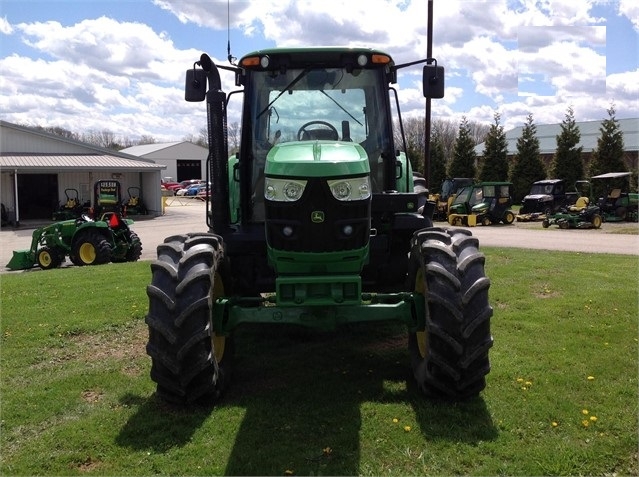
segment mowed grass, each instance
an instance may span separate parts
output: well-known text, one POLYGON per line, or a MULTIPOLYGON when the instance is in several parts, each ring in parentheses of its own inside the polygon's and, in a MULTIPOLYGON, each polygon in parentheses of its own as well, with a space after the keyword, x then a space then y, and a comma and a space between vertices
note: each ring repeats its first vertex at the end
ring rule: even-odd
POLYGON ((487 274, 491 278, 492 330, 495 339, 487 388, 478 399, 458 405, 424 400, 412 382, 405 329, 401 325, 349 326, 327 334, 276 326, 252 326, 236 330, 236 371, 229 391, 217 406, 178 409, 157 401, 149 374, 150 360, 145 353, 147 300, 144 288, 150 280, 149 262, 5 274, 1 276, 1 384, 0 475, 9 475, 485 475, 637 475, 638 424, 638 260, 636 256, 597 255, 485 248, 487 274))

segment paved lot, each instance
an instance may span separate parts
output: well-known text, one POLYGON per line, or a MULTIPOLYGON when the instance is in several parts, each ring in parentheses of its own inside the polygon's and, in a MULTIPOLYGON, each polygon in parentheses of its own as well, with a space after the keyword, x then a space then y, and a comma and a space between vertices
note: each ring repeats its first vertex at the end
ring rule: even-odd
MULTIPOLYGON (((625 223, 605 223, 600 230, 561 230, 554 226, 548 229, 543 229, 540 222, 526 223, 517 222, 511 225, 476 226, 470 229, 480 241, 480 247, 514 247, 526 249, 576 251, 588 253, 607 253, 633 255, 639 255, 639 224, 625 223)), ((204 202, 194 201, 175 202, 166 208, 166 215, 153 218, 134 218, 135 222, 133 228, 140 237, 143 245, 142 260, 151 260, 155 258, 157 245, 170 235, 189 232, 207 232, 204 202)), ((0 272, 8 272, 4 266, 10 260, 13 250, 24 250, 30 247, 32 233, 35 227, 23 223, 20 229, 5 228, 0 231, 0 272)), ((443 222, 435 222, 436 226, 448 226, 443 222)), ((65 265, 69 266, 70 262, 66 260, 65 265)))

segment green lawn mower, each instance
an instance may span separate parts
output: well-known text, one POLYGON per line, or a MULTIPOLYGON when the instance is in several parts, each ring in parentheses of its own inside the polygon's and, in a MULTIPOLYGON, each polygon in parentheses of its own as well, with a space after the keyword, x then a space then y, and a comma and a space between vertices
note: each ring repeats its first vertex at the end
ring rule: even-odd
POLYGON ((91 265, 98 265, 110 262, 136 261, 141 257, 142 245, 137 234, 131 230, 132 220, 126 219, 114 212, 107 212, 100 219, 95 221, 86 215, 78 219, 72 219, 55 223, 35 230, 32 235, 31 247, 27 250, 14 251, 11 259, 6 267, 11 270, 26 270, 37 266, 45 270, 59 267, 68 256, 73 264, 78 266, 91 265))
POLYGON ((547 228, 552 225, 556 225, 561 229, 600 229, 603 220, 600 207, 594 205, 590 205, 590 199, 584 196, 579 198, 575 204, 564 208, 560 211, 554 214, 548 215, 542 222, 542 227, 547 228))
POLYGON ((52 221, 61 221, 78 218, 89 212, 90 204, 87 200, 86 204, 81 204, 78 190, 73 188, 66 188, 65 193, 66 199, 53 214, 52 221))

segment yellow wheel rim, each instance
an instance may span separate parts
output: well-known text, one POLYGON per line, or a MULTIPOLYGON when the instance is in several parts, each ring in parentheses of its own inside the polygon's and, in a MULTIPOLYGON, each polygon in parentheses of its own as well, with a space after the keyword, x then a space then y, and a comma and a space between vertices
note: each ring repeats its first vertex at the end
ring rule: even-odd
POLYGON ((595 216, 593 220, 593 224, 595 228, 600 228, 602 221, 601 217, 597 216, 595 216))
POLYGON ((87 242, 88 243, 83 243, 80 247, 79 251, 79 255, 83 263, 89 264, 94 262, 96 258, 96 252, 95 248, 92 244, 87 242))
POLYGON ((46 267, 50 266, 53 260, 52 259, 51 255, 48 251, 44 251, 39 254, 38 259, 39 262, 42 267, 46 267))

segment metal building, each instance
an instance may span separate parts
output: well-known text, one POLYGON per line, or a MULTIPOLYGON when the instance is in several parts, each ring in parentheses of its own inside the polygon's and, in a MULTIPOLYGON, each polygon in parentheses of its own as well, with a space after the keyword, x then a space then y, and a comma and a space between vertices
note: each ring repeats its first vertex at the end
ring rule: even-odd
POLYGON ((127 192, 130 187, 139 187, 144 202, 150 215, 161 215, 162 209, 161 178, 165 165, 123 153, 95 146, 0 120, 0 199, 10 221, 17 225, 23 220, 50 220, 53 212, 66 199, 65 189, 78 189, 80 202, 92 201, 93 185, 98 180, 119 180, 123 193, 123 200, 128 198, 127 192))

